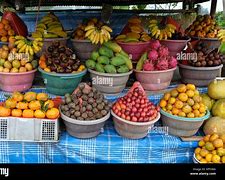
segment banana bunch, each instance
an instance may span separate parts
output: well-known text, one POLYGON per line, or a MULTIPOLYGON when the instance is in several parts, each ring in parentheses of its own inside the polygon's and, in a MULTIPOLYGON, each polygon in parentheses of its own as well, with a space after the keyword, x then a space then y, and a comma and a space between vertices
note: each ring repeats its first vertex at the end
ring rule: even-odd
POLYGON ((41 38, 35 38, 33 39, 35 40, 31 41, 22 36, 15 36, 16 42, 15 40, 15 45, 17 48, 19 53, 26 53, 32 56, 35 54, 33 53, 37 53, 42 49, 43 43, 43 39, 41 38))
POLYGON ((103 44, 104 42, 108 42, 111 38, 110 32, 111 34, 112 30, 109 26, 105 25, 104 25, 99 28, 93 25, 89 25, 85 27, 85 37, 89 39, 93 44, 99 44, 97 43, 103 44))
POLYGON ((225 29, 222 29, 218 31, 217 37, 221 42, 225 42, 225 29))
POLYGON ((167 39, 172 37, 172 34, 174 34, 176 29, 176 27, 174 25, 170 24, 166 24, 162 26, 157 20, 150 20, 149 23, 149 29, 151 33, 151 36, 155 38, 156 39, 163 40, 167 40, 167 39))

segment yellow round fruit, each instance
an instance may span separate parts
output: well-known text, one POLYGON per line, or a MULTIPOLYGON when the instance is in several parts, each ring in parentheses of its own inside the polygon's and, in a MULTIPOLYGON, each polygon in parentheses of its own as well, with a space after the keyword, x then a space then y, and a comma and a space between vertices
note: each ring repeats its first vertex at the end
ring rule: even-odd
POLYGON ((0 72, 3 72, 4 67, 2 66, 0 66, 0 72))
POLYGON ((225 145, 225 134, 224 134, 219 137, 223 142, 225 145))
POLYGON ((10 71, 12 73, 18 73, 20 71, 18 69, 13 67, 10 71))
POLYGON ((163 111, 167 111, 167 110, 164 106, 162 109, 163 111))
POLYGON ((177 88, 176 88, 178 92, 183 93, 185 93, 187 89, 185 84, 180 84, 180 86, 179 84, 177 88))
POLYGON ((176 101, 177 100, 173 97, 169 98, 168 104, 169 103, 170 104, 174 104, 176 101))
POLYGON ((175 102, 175 107, 179 109, 181 109, 183 106, 184 105, 182 101, 178 100, 175 102))
POLYGON ((212 160, 212 156, 214 155, 210 154, 207 154, 205 158, 207 162, 211 162, 212 160))
POLYGON ((178 114, 178 116, 182 117, 186 117, 186 114, 184 112, 180 111, 178 114))
POLYGON ((207 160, 203 158, 200 160, 200 163, 204 164, 207 163, 207 160))
POLYGON ((172 110, 173 106, 171 104, 167 104, 166 109, 168 110, 172 110))
POLYGON ((199 110, 194 110, 193 112, 195 116, 195 117, 199 117, 200 113, 199 110))
POLYGON ((206 141, 205 146, 208 151, 211 151, 215 149, 214 145, 210 142, 207 142, 206 141))
POLYGON ((211 135, 209 141, 213 142, 215 140, 219 138, 218 134, 215 134, 215 133, 211 135))
POLYGON ((193 99, 196 103, 200 103, 202 100, 202 99, 200 95, 195 95, 194 94, 193 99))
POLYGON ((168 91, 166 94, 165 92, 163 99, 167 101, 168 101, 171 96, 171 95, 168 91))
POLYGON ((5 69, 4 67, 3 72, 8 73, 10 72, 10 69, 6 68, 5 69))
POLYGON ((212 162, 215 163, 220 163, 220 156, 216 155, 213 155, 212 158, 212 162))
POLYGON ((195 154, 196 155, 200 153, 201 149, 200 147, 197 147, 194 152, 195 154))
POLYGON ((213 144, 215 148, 219 148, 223 147, 223 141, 220 139, 216 139, 212 141, 213 144))
POLYGON ((203 158, 204 157, 208 154, 209 154, 209 151, 205 149, 201 149, 200 154, 203 158))
POLYGON ((198 143, 198 146, 203 147, 205 144, 206 143, 202 140, 201 139, 198 143))
POLYGON ((184 93, 181 93, 178 95, 178 99, 182 101, 182 102, 186 102, 188 99, 188 95, 184 93))
POLYGON ((222 163, 225 163, 225 157, 224 155, 221 159, 222 163))
POLYGON ((31 71, 33 68, 32 64, 31 63, 27 63, 26 62, 25 67, 27 70, 27 71, 31 71))
POLYGON ((205 107, 200 107, 199 110, 200 113, 205 113, 206 109, 205 107))
POLYGON ((193 90, 187 90, 186 92, 187 96, 191 98, 195 95, 193 90))
POLYGON ((27 71, 25 67, 20 67, 19 70, 19 72, 26 72, 27 71))
POLYGON ((191 112, 187 114, 187 117, 190 118, 194 118, 195 117, 194 113, 191 112))
POLYGON ((212 135, 207 134, 209 135, 204 136, 203 140, 206 142, 208 142, 210 140, 210 136, 212 135))
POLYGON ((174 89, 170 91, 171 96, 173 97, 177 97, 179 93, 178 92, 176 89, 174 89))
POLYGON ((173 114, 171 110, 167 110, 166 112, 172 115, 173 115, 173 114))
POLYGON ((187 84, 186 86, 188 90, 196 91, 195 90, 196 88, 194 84, 187 84))
POLYGON ((182 111, 187 114, 191 112, 192 110, 191 106, 187 105, 185 105, 184 107, 183 105, 182 111))
POLYGON ((217 153, 216 149, 215 151, 214 149, 211 153, 214 155, 218 154, 217 153))
POLYGON ((196 159, 200 161, 202 158, 200 154, 197 154, 195 155, 196 159))
POLYGON ((221 147, 217 149, 217 155, 222 156, 220 157, 225 156, 225 149, 221 147))
POLYGON ((200 94, 198 90, 193 91, 195 92, 195 95, 199 96, 200 94))
POLYGON ((160 107, 164 108, 162 107, 166 107, 167 103, 167 101, 163 99, 160 101, 160 105, 159 103, 160 107))
POLYGON ((201 113, 200 112, 199 117, 201 117, 205 116, 205 113, 201 113))
POLYGON ((194 110, 198 110, 200 107, 199 103, 195 103, 192 107, 194 110))
POLYGON ((174 107, 173 106, 172 113, 173 115, 177 115, 178 114, 180 110, 174 107))
POLYGON ((189 98, 188 97, 187 103, 189 106, 193 106, 195 103, 193 99, 189 98))

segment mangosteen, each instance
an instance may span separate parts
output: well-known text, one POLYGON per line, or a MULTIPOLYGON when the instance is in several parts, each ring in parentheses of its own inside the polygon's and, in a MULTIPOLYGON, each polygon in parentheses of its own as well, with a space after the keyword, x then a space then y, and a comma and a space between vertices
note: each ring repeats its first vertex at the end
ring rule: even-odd
POLYGON ((55 50, 52 52, 52 57, 54 58, 58 58, 59 56, 59 52, 55 50))
POLYGON ((67 73, 72 73, 72 69, 67 67, 65 71, 67 73))
POLYGON ((57 71, 57 67, 55 65, 51 65, 53 66, 50 66, 50 70, 53 72, 57 71))
POLYGON ((73 55, 73 51, 69 48, 66 48, 65 54, 68 56, 72 56, 73 55))
POLYGON ((70 66, 74 65, 75 62, 71 59, 70 60, 69 58, 68 63, 70 66))
POLYGON ((59 63, 60 65, 60 60, 58 58, 54 58, 53 61, 53 63, 58 65, 59 63))
POLYGON ((79 66, 78 67, 75 63, 74 65, 73 63, 72 68, 75 72, 76 71, 78 70, 79 66))
POLYGON ((64 53, 66 50, 65 46, 59 46, 59 48, 58 48, 60 53, 64 53))
POLYGON ((54 47, 52 45, 48 47, 47 51, 50 53, 52 53, 54 49, 54 47))
POLYGON ((63 62, 61 62, 60 65, 62 68, 67 68, 68 64, 63 62))
POLYGON ((65 62, 69 61, 67 59, 67 56, 64 54, 60 54, 59 57, 61 61, 65 62))
POLYGON ((60 46, 60 42, 59 41, 55 41, 51 44, 56 48, 58 48, 60 46))

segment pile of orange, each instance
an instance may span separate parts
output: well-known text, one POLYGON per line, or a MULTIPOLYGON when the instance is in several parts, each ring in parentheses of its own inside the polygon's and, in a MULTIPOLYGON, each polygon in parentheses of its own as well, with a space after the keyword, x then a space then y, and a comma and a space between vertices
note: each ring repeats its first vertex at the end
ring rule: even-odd
POLYGON ((193 118, 201 117, 205 116, 207 109, 205 105, 203 104, 202 99, 199 92, 193 84, 189 84, 185 85, 186 84, 179 84, 177 88, 172 90, 169 92, 165 93, 159 104, 162 109, 163 110, 173 115, 184 117, 193 118))
POLYGON ((216 24, 216 20, 212 17, 209 15, 203 15, 205 16, 199 15, 196 19, 186 30, 186 34, 187 34, 192 37, 209 38, 216 38, 219 30, 219 26, 216 24))
POLYGON ((218 136, 220 135, 217 134, 214 134, 210 135, 206 135, 198 144, 199 147, 196 148, 194 153, 197 160, 201 162, 199 163, 225 163, 225 135, 218 136))
POLYGON ((5 42, 10 42, 13 38, 14 40, 13 36, 14 38, 15 33, 11 26, 10 25, 9 21, 5 19, 2 19, 0 22, 0 41, 5 42))
POLYGON ((51 119, 55 119, 59 117, 59 110, 54 106, 54 102, 47 97, 49 96, 45 93, 41 93, 29 92, 23 94, 19 92, 14 92, 11 97, 7 99, 4 103, 4 105, 0 106, 0 117, 7 117, 11 116, 15 117, 32 118, 39 118, 41 119, 46 118, 51 119))

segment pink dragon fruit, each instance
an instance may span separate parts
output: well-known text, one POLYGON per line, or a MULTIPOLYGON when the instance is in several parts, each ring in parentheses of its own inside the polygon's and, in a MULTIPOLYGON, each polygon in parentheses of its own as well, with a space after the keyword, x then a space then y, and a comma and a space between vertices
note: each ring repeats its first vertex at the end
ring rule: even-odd
POLYGON ((155 67, 154 69, 154 65, 152 61, 150 60, 146 60, 143 66, 143 70, 146 71, 154 71, 155 67))
POLYGON ((158 50, 158 49, 161 45, 159 41, 157 40, 153 40, 152 42, 151 40, 150 47, 152 49, 158 50))
POLYGON ((159 47, 158 51, 159 57, 165 57, 169 55, 169 51, 167 47, 166 46, 162 46, 160 47, 159 47))
POLYGON ((148 56, 149 59, 154 61, 157 60, 158 56, 158 52, 154 49, 153 49, 149 51, 148 56))
POLYGON ((161 58, 159 60, 156 64, 155 69, 158 70, 167 70, 169 68, 169 64, 167 58, 165 57, 161 58))
POLYGON ((169 60, 169 68, 173 68, 177 66, 177 59, 175 57, 171 56, 169 60))

